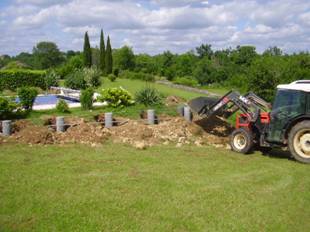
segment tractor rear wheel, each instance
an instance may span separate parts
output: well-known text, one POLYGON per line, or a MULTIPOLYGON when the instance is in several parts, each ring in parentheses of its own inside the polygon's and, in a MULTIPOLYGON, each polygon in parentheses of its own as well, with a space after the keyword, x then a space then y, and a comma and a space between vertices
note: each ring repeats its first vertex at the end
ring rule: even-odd
POLYGON ((253 136, 252 132, 242 128, 241 128, 233 131, 230 138, 230 144, 233 151, 240 153, 246 154, 251 152, 254 146, 253 137, 253 136))
POLYGON ((288 139, 289 149, 293 157, 298 161, 305 163, 310 163, 310 121, 304 121, 295 125, 290 131, 288 139))

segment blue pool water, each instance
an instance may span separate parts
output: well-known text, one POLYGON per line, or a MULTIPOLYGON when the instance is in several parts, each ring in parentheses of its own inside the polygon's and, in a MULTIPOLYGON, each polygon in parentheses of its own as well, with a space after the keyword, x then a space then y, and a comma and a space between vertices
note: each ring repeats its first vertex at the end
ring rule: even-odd
MULTIPOLYGON (((78 100, 66 98, 62 96, 54 95, 46 95, 42 96, 37 96, 35 100, 34 105, 48 105, 57 104, 57 102, 59 99, 63 99, 68 103, 75 103, 79 102, 78 100)), ((16 98, 16 102, 19 102, 19 98, 16 98)))

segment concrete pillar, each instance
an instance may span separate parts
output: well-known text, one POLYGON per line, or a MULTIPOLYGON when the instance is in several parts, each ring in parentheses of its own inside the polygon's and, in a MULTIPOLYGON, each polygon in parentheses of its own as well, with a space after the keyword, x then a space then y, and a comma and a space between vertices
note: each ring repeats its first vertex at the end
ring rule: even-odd
POLYGON ((184 115, 184 107, 185 106, 181 105, 177 107, 177 111, 180 116, 183 117, 184 115))
POLYGON ((191 122, 192 120, 192 114, 190 108, 191 107, 185 106, 184 109, 184 117, 186 121, 191 122))
POLYGON ((5 120, 3 121, 2 122, 2 132, 3 136, 10 136, 11 134, 11 120, 5 120))
POLYGON ((109 113, 105 113, 105 127, 107 128, 111 128, 113 125, 113 116, 112 112, 107 112, 109 113))
POLYGON ((59 132, 64 132, 65 130, 65 126, 64 117, 56 117, 56 131, 59 132))
POLYGON ((147 121, 149 125, 154 125, 155 123, 155 110, 151 109, 147 110, 147 121))

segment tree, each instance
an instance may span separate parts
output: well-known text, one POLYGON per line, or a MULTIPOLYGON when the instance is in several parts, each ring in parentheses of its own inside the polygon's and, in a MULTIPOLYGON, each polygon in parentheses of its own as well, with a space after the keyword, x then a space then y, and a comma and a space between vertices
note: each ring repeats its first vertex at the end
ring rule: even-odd
POLYGON ((35 63, 34 56, 32 54, 24 52, 22 52, 16 56, 15 59, 17 61, 19 61, 23 63, 28 65, 29 66, 33 68, 33 66, 34 68, 36 64, 35 63))
POLYGON ((56 44, 52 42, 48 42, 44 41, 43 42, 39 42, 33 49, 33 54, 34 58, 35 68, 42 69, 46 69, 55 67, 61 64, 64 60, 64 58, 62 54, 59 50, 56 44))
POLYGON ((196 79, 199 83, 201 85, 209 84, 214 82, 214 80, 212 80, 212 73, 215 71, 213 67, 212 66, 212 61, 206 56, 198 62, 193 72, 196 79))
POLYGON ((107 42, 107 46, 105 59, 106 70, 106 74, 111 74, 113 69, 113 65, 112 50, 110 41, 110 37, 108 36, 107 42))
POLYGON ((210 44, 202 44, 201 46, 197 47, 196 46, 196 51, 199 57, 199 58, 208 57, 210 60, 213 54, 213 52, 210 44))
POLYGON ((92 64, 92 55, 91 48, 89 40, 88 32, 85 33, 84 42, 84 48, 83 53, 84 65, 85 67, 89 67, 90 68, 92 64))
POLYGON ((105 52, 106 54, 105 48, 105 44, 104 39, 103 30, 101 30, 100 41, 100 63, 99 61, 100 67, 100 69, 104 74, 105 70, 105 52))
POLYGON ((254 46, 237 46, 237 50, 233 52, 233 59, 236 64, 240 65, 244 65, 249 66, 255 58, 257 56, 256 49, 254 46))
POLYGON ((123 46, 123 47, 115 51, 113 55, 114 55, 114 62, 116 66, 122 70, 133 70, 135 67, 135 56, 131 48, 127 46, 123 46))
POLYGON ((270 47, 264 51, 263 55, 277 56, 281 56, 283 53, 281 49, 275 46, 274 47, 270 47))
POLYGON ((248 91, 252 91, 261 97, 269 101, 273 99, 277 85, 282 82, 286 63, 284 59, 281 57, 262 56, 254 61, 249 72, 248 91))

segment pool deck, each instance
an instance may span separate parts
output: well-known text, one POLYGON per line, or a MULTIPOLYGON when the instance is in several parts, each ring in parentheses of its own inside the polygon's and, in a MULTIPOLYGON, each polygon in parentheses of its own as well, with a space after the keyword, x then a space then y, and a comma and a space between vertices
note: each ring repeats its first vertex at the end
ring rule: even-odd
MULTIPOLYGON (((56 108, 56 104, 47 104, 43 105, 35 105, 33 106, 33 110, 45 110, 54 109, 56 108)), ((68 103, 69 108, 76 108, 81 107, 81 104, 79 103, 68 103)), ((108 104, 106 103, 96 102, 92 105, 95 106, 105 106, 108 104)))

